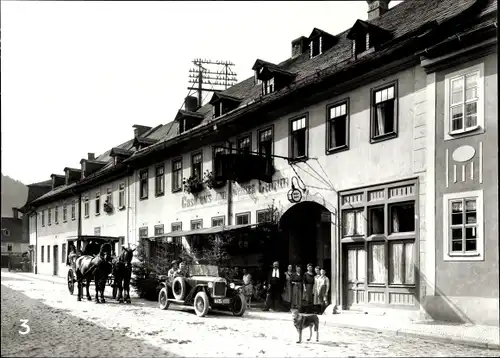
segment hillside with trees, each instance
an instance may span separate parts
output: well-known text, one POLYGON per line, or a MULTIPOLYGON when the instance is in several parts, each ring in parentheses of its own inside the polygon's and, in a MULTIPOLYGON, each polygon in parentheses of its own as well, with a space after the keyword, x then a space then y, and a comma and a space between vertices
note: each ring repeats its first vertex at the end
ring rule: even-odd
POLYGON ((12 217, 12 207, 22 207, 26 202, 28 194, 28 187, 21 182, 11 178, 2 174, 1 183, 1 217, 12 217))

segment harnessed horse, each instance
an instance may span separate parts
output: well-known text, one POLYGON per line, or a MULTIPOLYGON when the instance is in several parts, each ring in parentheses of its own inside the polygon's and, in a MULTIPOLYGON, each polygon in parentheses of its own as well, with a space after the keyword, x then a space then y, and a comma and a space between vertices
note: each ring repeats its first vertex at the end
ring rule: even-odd
POLYGON ((78 295, 77 300, 80 302, 83 296, 82 290, 83 280, 87 281, 86 282, 87 300, 92 300, 89 291, 90 281, 94 278, 96 289, 96 294, 95 299, 96 303, 105 303, 104 292, 107 278, 112 271, 111 256, 111 246, 108 242, 101 245, 99 254, 95 256, 87 255, 80 256, 76 261, 75 265, 78 288, 78 295), (101 296, 101 300, 99 300, 99 291, 101 296))
POLYGON ((120 303, 124 303, 124 299, 127 303, 131 303, 130 294, 130 284, 132 269, 132 265, 131 263, 135 249, 126 248, 125 246, 122 246, 122 252, 119 257, 113 263, 112 273, 114 277, 114 282, 118 289, 117 301, 120 303))

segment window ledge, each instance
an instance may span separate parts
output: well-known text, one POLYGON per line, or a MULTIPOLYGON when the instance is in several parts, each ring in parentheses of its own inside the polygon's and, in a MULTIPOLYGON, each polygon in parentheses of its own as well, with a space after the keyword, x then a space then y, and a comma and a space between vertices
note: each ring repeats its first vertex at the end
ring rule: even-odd
POLYGON ((85 215, 84 218, 89 218, 89 215, 85 215))
POLYGON ((478 125, 464 129, 451 131, 449 133, 450 136, 458 136, 462 134, 465 134, 477 131, 477 129, 478 131, 481 127, 478 125))
POLYGON ((117 210, 124 210, 125 208, 125 206, 121 206, 117 208, 119 209, 117 210))
POLYGON ((399 135, 395 132, 390 132, 392 133, 387 133, 382 135, 376 136, 371 136, 370 141, 371 144, 373 144, 388 140, 392 139, 397 137, 399 135))
POLYGON ((140 197, 139 199, 140 201, 145 200, 149 199, 148 198, 148 196, 144 197, 140 197))
POLYGON ((63 223, 67 223, 67 220, 63 220, 63 223))
POLYGON ((291 158, 288 160, 290 164, 291 163, 305 162, 309 159, 308 156, 300 156, 302 157, 292 158, 291 158))
POLYGON ((484 254, 479 252, 473 252, 469 253, 448 253, 444 254, 443 260, 447 262, 457 262, 478 261, 484 261, 484 254))
POLYGON ((344 145, 332 148, 328 148, 326 151, 326 155, 330 155, 336 153, 348 150, 349 148, 347 144, 345 145, 344 145))
POLYGON ((155 193, 155 197, 161 197, 165 195, 165 193, 163 192, 159 193, 155 193))
POLYGON ((402 232, 398 233, 393 233, 387 236, 388 241, 389 240, 408 239, 414 239, 416 235, 416 233, 414 232, 402 232))
POLYGON ((367 237, 367 241, 385 241, 387 239, 385 235, 383 234, 373 234, 367 237))
POLYGON ((95 216, 100 216, 100 213, 95 213, 95 216))
POLYGON ((448 253, 448 256, 451 257, 476 257, 480 256, 480 253, 478 252, 473 252, 459 253, 455 253, 451 252, 453 253, 448 253))
POLYGON ((386 284, 384 283, 368 283, 368 287, 376 287, 385 288, 386 286, 386 284))
POLYGON ((172 193, 177 193, 181 191, 182 189, 183 188, 179 188, 177 189, 172 189, 172 193))
POLYGON ((392 288, 416 288, 416 285, 414 284, 407 284, 400 283, 396 284, 389 284, 389 287, 392 288))
POLYGON ((75 221, 76 219, 77 218, 72 218, 72 221, 75 221))

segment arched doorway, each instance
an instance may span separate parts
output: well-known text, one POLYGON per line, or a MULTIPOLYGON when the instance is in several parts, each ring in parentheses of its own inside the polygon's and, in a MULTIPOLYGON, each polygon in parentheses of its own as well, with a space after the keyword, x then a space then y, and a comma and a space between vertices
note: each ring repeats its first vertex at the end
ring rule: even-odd
POLYGON ((288 264, 305 266, 309 263, 325 268, 329 274, 331 271, 331 214, 329 210, 319 203, 311 201, 305 201, 291 206, 282 216, 280 220, 280 230, 282 235, 281 254, 281 259, 285 267, 288 264))

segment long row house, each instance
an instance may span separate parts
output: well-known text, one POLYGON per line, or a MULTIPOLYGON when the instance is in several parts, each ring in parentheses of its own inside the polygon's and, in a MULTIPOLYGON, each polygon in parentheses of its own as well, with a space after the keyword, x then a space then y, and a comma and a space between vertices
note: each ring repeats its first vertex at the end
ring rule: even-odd
MULTIPOLYGON (((269 206, 278 208, 280 237, 274 252, 282 265, 314 263, 329 269, 332 303, 343 310, 383 310, 394 313, 426 314, 434 319, 499 325, 498 137, 497 46, 497 0, 407 0, 389 9, 387 1, 368 1, 368 20, 357 20, 350 29, 334 35, 318 29, 291 42, 291 57, 276 65, 259 58, 253 66, 254 76, 214 95, 205 106, 189 95, 184 106, 170 123, 156 126, 135 125, 131 138, 98 156, 90 152, 78 168, 64 168, 64 174, 51 174, 52 186, 47 193, 27 203, 22 209, 30 218, 30 242, 34 249, 34 262, 38 274, 65 276, 66 238, 78 235, 121 236, 123 244, 136 245, 141 239, 188 235, 194 230, 210 232, 270 221, 269 206)), ((250 264, 252 239, 240 245, 250 251, 238 264, 250 264)))

